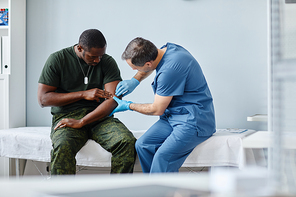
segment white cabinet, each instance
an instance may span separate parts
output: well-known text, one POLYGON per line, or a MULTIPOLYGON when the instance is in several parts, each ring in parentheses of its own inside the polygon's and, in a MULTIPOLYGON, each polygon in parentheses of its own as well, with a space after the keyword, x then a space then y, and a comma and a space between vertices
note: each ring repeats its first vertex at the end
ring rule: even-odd
MULTIPOLYGON (((4 58, 9 58, 6 65, 9 69, 9 72, 4 72, 4 66, 1 62, 0 77, 0 129, 4 129, 16 127, 26 126, 26 0, 0 0, 0 8, 8 8, 8 26, 0 26, 0 33, 1 39, 4 35, 8 37, 6 51, 4 58)), ((0 158, 0 175, 9 175, 9 159, 4 158, 0 158)), ((1 59, 3 59, 3 54, 1 53, 1 59)))

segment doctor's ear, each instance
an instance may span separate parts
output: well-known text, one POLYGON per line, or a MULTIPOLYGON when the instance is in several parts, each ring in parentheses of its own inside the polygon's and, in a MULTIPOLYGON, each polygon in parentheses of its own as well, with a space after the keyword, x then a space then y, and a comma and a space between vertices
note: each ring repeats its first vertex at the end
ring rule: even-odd
POLYGON ((148 67, 152 67, 152 61, 147 62, 145 63, 148 67))

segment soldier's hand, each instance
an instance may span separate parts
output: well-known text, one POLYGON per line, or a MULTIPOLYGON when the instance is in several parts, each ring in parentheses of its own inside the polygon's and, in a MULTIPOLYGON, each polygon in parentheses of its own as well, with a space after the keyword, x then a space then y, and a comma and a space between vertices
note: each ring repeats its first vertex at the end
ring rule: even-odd
POLYGON ((59 122, 58 123, 55 127, 54 130, 59 129, 57 128, 61 128, 68 127, 78 129, 82 127, 83 125, 81 120, 79 120, 66 118, 64 119, 63 119, 59 122))
POLYGON ((112 94, 107 91, 96 88, 88 90, 87 90, 83 92, 83 98, 87 100, 96 100, 98 103, 100 100, 100 98, 111 98, 112 96, 112 94))

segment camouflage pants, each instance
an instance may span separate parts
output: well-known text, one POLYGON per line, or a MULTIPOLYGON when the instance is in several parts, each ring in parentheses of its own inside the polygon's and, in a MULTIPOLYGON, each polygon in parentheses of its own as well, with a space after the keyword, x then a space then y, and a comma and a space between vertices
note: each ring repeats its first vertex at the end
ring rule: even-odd
POLYGON ((80 109, 70 113, 54 115, 52 123, 51 136, 52 144, 53 148, 51 152, 51 175, 76 174, 76 161, 75 157, 78 151, 84 146, 88 139, 92 139, 101 145, 106 150, 112 154, 111 163, 111 173, 132 173, 133 171, 136 156, 135 145, 136 139, 130 131, 116 118, 110 117, 106 117, 100 120, 85 126, 80 129, 75 129, 67 127, 65 128, 60 128, 56 130, 53 129, 58 122, 64 118, 69 118, 80 119, 91 111, 84 109, 80 109))

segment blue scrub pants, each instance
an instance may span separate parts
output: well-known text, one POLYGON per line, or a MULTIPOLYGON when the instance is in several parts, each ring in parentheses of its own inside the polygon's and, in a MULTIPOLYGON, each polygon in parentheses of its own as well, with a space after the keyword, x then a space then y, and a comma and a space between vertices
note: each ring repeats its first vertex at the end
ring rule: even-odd
POLYGON ((188 156, 196 146, 209 138, 211 136, 198 136, 197 130, 195 126, 180 122, 170 122, 166 119, 161 118, 140 137, 137 141, 135 145, 138 156, 141 164, 142 170, 145 173, 177 172, 184 162, 188 156))

